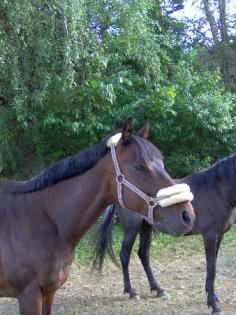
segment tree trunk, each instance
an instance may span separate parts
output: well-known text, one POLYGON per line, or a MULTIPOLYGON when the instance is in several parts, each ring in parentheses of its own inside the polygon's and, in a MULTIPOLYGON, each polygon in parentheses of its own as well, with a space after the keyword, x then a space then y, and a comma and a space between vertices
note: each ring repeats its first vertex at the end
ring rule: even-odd
POLYGON ((226 5, 225 0, 219 0, 218 4, 219 16, 219 26, 221 37, 222 42, 226 42, 228 37, 228 33, 226 19, 226 5))
POLYGON ((218 35, 218 30, 216 22, 213 14, 211 10, 209 0, 203 0, 204 10, 207 20, 210 26, 211 31, 214 43, 216 44, 219 40, 218 35))

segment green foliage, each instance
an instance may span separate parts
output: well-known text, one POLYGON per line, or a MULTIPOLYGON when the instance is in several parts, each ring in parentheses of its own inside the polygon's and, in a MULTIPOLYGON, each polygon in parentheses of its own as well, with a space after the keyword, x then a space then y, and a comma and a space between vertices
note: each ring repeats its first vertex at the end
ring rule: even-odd
POLYGON ((11 2, 4 0, 0 3, 0 67, 1 72, 0 85, 0 172, 8 176, 12 175, 27 176, 37 172, 52 162, 97 142, 106 134, 119 127, 121 122, 129 115, 134 115, 139 126, 148 119, 151 125, 151 140, 158 145, 166 156, 166 164, 174 176, 181 176, 200 168, 206 167, 216 159, 233 151, 235 143, 235 95, 227 92, 221 78, 221 73, 214 67, 206 69, 200 62, 198 48, 187 52, 182 41, 187 25, 172 18, 169 12, 174 8, 181 9, 182 1, 169 2, 163 7, 162 2, 151 0, 113 1, 109 0, 89 1, 78 0, 62 1, 56 0, 39 2, 32 0, 23 1, 15 0, 11 2))
POLYGON ((169 156, 167 163, 175 176, 182 176, 199 169, 207 167, 220 157, 225 156, 234 151, 235 147, 235 96, 227 92, 222 84, 220 75, 218 71, 211 72, 197 68, 196 65, 194 55, 188 55, 187 60, 183 60, 179 62, 172 80, 176 90, 175 103, 173 107, 174 115, 168 116, 167 121, 168 129, 162 126, 167 132, 164 139, 169 142, 165 146, 165 151, 169 156))

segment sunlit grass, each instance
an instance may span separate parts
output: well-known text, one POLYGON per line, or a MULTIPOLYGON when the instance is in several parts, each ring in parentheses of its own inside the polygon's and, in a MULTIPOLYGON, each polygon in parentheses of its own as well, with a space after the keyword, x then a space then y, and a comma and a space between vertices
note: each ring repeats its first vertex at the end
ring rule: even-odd
MULTIPOLYGON (((175 254, 180 254, 186 251, 190 253, 198 252, 204 250, 203 241, 201 235, 188 236, 184 236, 176 238, 171 236, 160 233, 154 233, 152 242, 151 247, 151 256, 160 255, 166 251, 173 251, 177 253, 175 254)), ((91 234, 95 230, 92 228, 81 241, 78 246, 76 252, 76 260, 82 264, 90 264, 92 255, 92 247, 91 234)), ((113 247, 116 254, 117 258, 119 258, 119 251, 120 251, 123 238, 123 232, 122 227, 118 224, 113 225, 113 247)), ((226 233, 223 240, 222 245, 225 248, 236 248, 236 225, 234 225, 229 232, 226 233)), ((133 247, 132 255, 136 255, 138 249, 139 241, 139 234, 136 238, 135 243, 133 247)))

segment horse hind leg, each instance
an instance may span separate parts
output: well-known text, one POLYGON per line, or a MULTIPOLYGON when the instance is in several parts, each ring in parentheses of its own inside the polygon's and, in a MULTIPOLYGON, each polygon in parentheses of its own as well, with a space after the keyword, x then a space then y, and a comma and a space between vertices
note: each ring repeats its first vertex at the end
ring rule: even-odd
POLYGON ((152 236, 152 228, 150 224, 149 224, 145 221, 143 221, 139 234, 140 234, 140 243, 138 253, 138 255, 141 261, 148 279, 151 291, 156 291, 157 293, 157 297, 161 297, 164 296, 164 291, 157 282, 153 274, 150 264, 150 248, 152 236))

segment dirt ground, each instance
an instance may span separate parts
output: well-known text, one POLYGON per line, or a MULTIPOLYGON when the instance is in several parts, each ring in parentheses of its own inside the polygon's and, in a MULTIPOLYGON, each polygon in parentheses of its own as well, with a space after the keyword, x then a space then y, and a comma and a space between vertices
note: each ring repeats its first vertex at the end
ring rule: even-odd
MULTIPOLYGON (((205 257, 202 251, 196 252, 180 252, 170 251, 164 248, 160 255, 152 253, 152 263, 155 275, 159 282, 166 291, 167 298, 156 298, 154 294, 150 292, 148 285, 142 266, 137 257, 133 257, 130 266, 130 276, 134 287, 140 295, 140 300, 130 300, 127 295, 123 295, 123 287, 122 274, 119 269, 111 264, 107 264, 102 275, 98 275, 90 272, 90 266, 81 266, 77 263, 73 264, 68 281, 58 292, 55 300, 52 314, 55 315, 112 315, 139 315, 143 314, 172 315, 208 315, 212 312, 206 306, 204 289, 205 269, 205 257)), ((216 289, 221 301, 221 305, 224 315, 236 315, 236 250, 222 246, 219 256, 216 289)), ((15 300, 11 299, 0 299, 0 315, 15 315, 19 314, 17 305, 15 300)))

